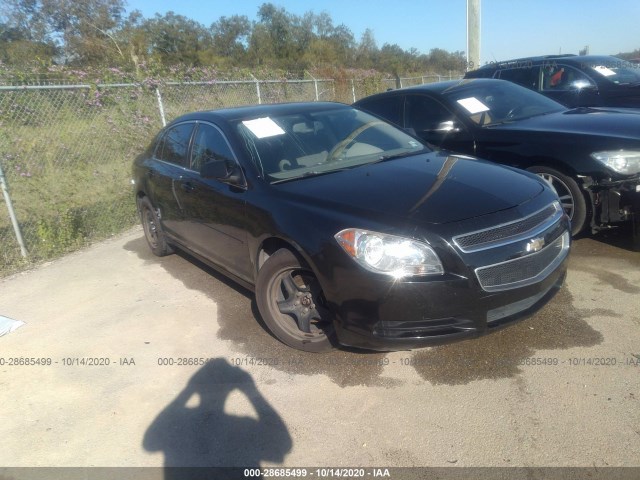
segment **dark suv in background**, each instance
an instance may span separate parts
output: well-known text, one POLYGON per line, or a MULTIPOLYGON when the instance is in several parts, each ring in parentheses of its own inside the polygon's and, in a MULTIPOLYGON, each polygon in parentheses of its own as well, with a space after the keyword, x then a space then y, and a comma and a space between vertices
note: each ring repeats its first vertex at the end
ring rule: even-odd
POLYGON ((494 78, 510 81, 545 95, 568 107, 623 107, 640 108, 640 64, 635 63, 611 56, 592 56, 558 55, 523 58, 504 62, 493 62, 476 70, 468 72, 464 78, 494 78))

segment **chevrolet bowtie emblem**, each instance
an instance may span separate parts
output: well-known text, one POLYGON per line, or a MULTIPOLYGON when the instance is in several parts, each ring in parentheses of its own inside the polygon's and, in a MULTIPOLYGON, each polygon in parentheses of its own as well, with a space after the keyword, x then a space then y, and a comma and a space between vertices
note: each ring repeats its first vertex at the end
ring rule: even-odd
POLYGON ((526 251, 529 253, 534 253, 540 251, 545 245, 545 239, 542 237, 538 238, 531 239, 527 244, 526 247, 526 251))

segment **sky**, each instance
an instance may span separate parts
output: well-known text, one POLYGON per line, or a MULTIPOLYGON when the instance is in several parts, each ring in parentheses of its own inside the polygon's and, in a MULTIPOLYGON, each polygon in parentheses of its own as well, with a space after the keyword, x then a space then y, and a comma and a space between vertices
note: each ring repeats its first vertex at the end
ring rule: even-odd
MULTIPOLYGON (((576 53, 588 45, 590 54, 613 54, 632 51, 640 47, 639 23, 640 19, 640 2, 636 0, 481 0, 481 63, 500 61, 527 56, 564 53, 576 53)), ((311 11, 318 13, 325 11, 331 15, 335 25, 345 24, 359 41, 366 28, 372 29, 379 48, 385 43, 397 44, 406 51, 414 47, 421 53, 427 53, 433 48, 441 48, 451 52, 466 51, 466 0, 321 0, 314 2, 299 0, 270 0, 275 6, 285 8, 287 12, 298 15, 311 11)), ((127 11, 140 10, 146 18, 172 11, 197 21, 207 27, 222 16, 245 15, 251 20, 256 20, 259 7, 268 0, 127 0, 127 11)))

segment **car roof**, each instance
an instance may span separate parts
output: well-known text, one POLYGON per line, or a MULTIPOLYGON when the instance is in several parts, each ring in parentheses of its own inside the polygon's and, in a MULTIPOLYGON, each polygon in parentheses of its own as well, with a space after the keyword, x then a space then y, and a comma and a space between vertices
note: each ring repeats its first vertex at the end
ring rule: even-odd
POLYGON ((568 63, 581 64, 594 64, 611 62, 612 60, 619 61, 626 61, 611 55, 586 55, 564 54, 560 54, 556 55, 548 55, 528 57, 524 57, 505 61, 495 62, 491 62, 473 71, 484 70, 490 70, 507 67, 513 64, 521 66, 526 62, 530 62, 535 63, 539 62, 564 61, 568 63))
POLYGON ((264 104, 193 112, 183 115, 171 122, 173 124, 190 120, 231 122, 239 120, 271 116, 287 115, 301 113, 311 113, 321 111, 347 109, 352 108, 345 104, 334 102, 297 102, 293 103, 264 104))
POLYGON ((414 86, 406 87, 372 95, 357 101, 353 104, 357 106, 363 101, 374 98, 396 94, 417 93, 429 93, 440 94, 448 90, 460 87, 464 87, 472 84, 476 85, 480 85, 492 83, 506 83, 505 80, 482 78, 472 78, 470 79, 465 79, 439 82, 414 86))

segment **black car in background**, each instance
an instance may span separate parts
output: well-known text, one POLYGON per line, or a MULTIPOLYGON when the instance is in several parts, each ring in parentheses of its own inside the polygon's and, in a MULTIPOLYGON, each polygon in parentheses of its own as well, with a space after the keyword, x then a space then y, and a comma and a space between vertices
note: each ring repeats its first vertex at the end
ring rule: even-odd
POLYGON ((543 306, 562 285, 570 243, 569 223, 553 190, 540 177, 458 155, 433 151, 408 134, 386 122, 345 104, 313 103, 257 106, 188 114, 169 124, 133 163, 135 194, 146 238, 153 253, 160 256, 171 253, 175 247, 182 248, 255 292, 258 309, 269 330, 286 345, 306 351, 325 351, 338 344, 381 350, 406 349, 478 336, 524 318, 543 306))
POLYGON ((603 107, 619 107, 640 108, 640 65, 636 63, 611 56, 591 56, 560 55, 523 58, 504 62, 493 62, 475 70, 466 73, 465 78, 492 78, 510 81, 540 93, 568 107, 590 106, 603 107))
POLYGON ((567 109, 560 104, 511 82, 489 79, 471 79, 406 88, 374 95, 353 104, 409 130, 425 141, 439 147, 527 170, 541 176, 556 190, 571 221, 574 236, 589 227, 594 231, 630 220, 639 221, 640 205, 640 115, 628 110, 624 113, 592 108, 567 109))

